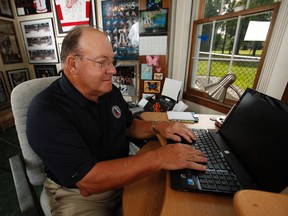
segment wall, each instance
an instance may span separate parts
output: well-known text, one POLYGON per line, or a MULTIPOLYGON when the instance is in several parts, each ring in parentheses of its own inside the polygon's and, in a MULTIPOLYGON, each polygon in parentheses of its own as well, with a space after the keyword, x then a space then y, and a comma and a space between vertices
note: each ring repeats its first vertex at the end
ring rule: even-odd
MULTIPOLYGON (((19 64, 3 65, 3 62, 0 61, 1 69, 4 73, 6 83, 9 88, 9 95, 11 92, 11 88, 10 88, 6 71, 15 69, 28 68, 29 72, 30 79, 36 78, 33 64, 29 64, 23 39, 20 22, 34 20, 52 18, 53 24, 55 25, 54 13, 53 12, 54 9, 53 4, 54 0, 51 0, 51 8, 52 12, 40 14, 32 15, 19 16, 18 17, 14 0, 10 0, 14 16, 14 19, 8 19, 13 20, 16 31, 16 35, 18 40, 20 50, 23 59, 23 63, 19 64)), ((138 90, 137 93, 138 99, 137 97, 133 97, 125 96, 126 101, 136 101, 142 97, 142 93, 144 93, 144 81, 140 79, 141 69, 141 63, 146 63, 146 56, 140 56, 138 60, 124 60, 120 61, 120 65, 133 65, 137 64, 137 86, 138 90)), ((96 22, 97 26, 102 27, 101 0, 91 0, 91 7, 96 9, 94 12, 96 18, 96 22), (92 1, 94 5, 95 3, 95 7, 92 6, 92 1)), ((167 75, 168 55, 168 49, 167 51, 167 55, 160 56, 159 64, 162 69, 163 77, 164 77, 161 81, 161 90, 163 86, 164 80, 167 75)), ((62 43, 64 37, 56 36, 56 27, 54 28, 57 50, 58 45, 62 43)), ((146 10, 146 0, 139 0, 139 10, 146 10)), ((162 8, 170 8, 170 0, 163 0, 162 8)), ((55 65, 57 66, 57 71, 61 70, 61 64, 59 63, 55 65)), ((60 52, 58 49, 58 56, 60 57, 60 52)), ((170 22, 170 19, 167 21, 170 22)), ((161 95, 160 94, 155 95, 161 95)))
MULTIPOLYGON (((171 33, 169 43, 169 51, 170 55, 163 57, 164 67, 167 67, 167 73, 170 78, 181 80, 185 83, 185 75, 188 67, 187 62, 189 51, 189 35, 191 19, 196 16, 196 12, 192 10, 192 6, 200 2, 199 1, 183 0, 178 0, 176 1, 171 1, 171 33)), ((287 55, 288 45, 288 35, 287 22, 284 22, 281 26, 282 31, 280 36, 278 32, 274 32, 270 43, 277 41, 279 44, 276 51, 272 52, 270 46, 265 60, 274 59, 272 63, 265 63, 262 71, 269 70, 270 72, 265 77, 261 77, 259 84, 259 89, 263 92, 275 97, 281 99, 284 90, 288 79, 288 74, 286 70, 288 67, 287 55)), ((28 63, 22 35, 19 22, 28 20, 49 18, 53 18, 53 12, 44 14, 24 16, 17 16, 14 0, 11 0, 11 5, 14 16, 14 22, 13 20, 21 54, 23 59, 23 63, 18 64, 4 65, 0 57, 0 69, 3 73, 9 92, 10 94, 11 90, 6 71, 15 69, 28 68, 30 77, 30 79, 36 78, 33 65, 28 63)), ((183 101, 189 106, 189 110, 195 111, 199 113, 217 113, 215 111, 188 101, 183 101)), ((282 17, 287 20, 287 1, 282 1, 278 17, 284 16, 282 17)), ((58 37, 56 44, 62 43, 63 37, 58 37)), ((57 69, 60 70, 61 64, 57 64, 57 69)), ((4 20, 11 20, 10 18, 0 18, 4 20)), ((164 4, 170 4, 168 0, 164 4)), ((141 72, 138 67, 139 74, 141 72)), ((140 84, 140 89, 143 88, 140 84)))
MULTIPOLYGON (((8 70, 14 70, 18 69, 27 68, 29 72, 29 76, 31 80, 35 78, 34 65, 29 63, 27 56, 22 33, 21 31, 21 27, 20 23, 23 21, 26 21, 42 19, 53 18, 52 19, 54 23, 53 10, 53 8, 51 13, 47 13, 32 15, 18 16, 17 13, 15 4, 14 0, 10 0, 10 2, 13 13, 14 18, 6 18, 0 17, 1 20, 6 20, 15 22, 14 23, 15 30, 16 34, 16 37, 18 41, 18 44, 23 61, 22 63, 12 64, 3 64, 2 58, 0 58, 0 69, 3 73, 9 93, 10 96, 12 88, 9 84, 7 73, 8 70)), ((60 43, 62 43, 63 37, 61 38, 57 38, 56 36, 56 46, 60 43)), ((58 71, 59 71, 61 67, 61 63, 57 63, 59 64, 56 64, 57 70, 58 71)), ((47 65, 49 64, 44 64, 47 65)))
MULTIPOLYGON (((161 86, 160 90, 161 92, 164 84, 165 78, 166 76, 167 78, 168 70, 168 57, 169 55, 168 48, 167 49, 167 55, 159 55, 159 67, 161 67, 161 73, 163 73, 163 79, 159 81, 161 82, 161 86)), ((168 42, 167 47, 170 47, 169 46, 170 28, 170 17, 171 13, 170 6, 170 0, 162 0, 162 8, 168 8, 168 33, 167 38, 168 36, 167 44, 168 42)), ((142 94, 145 93, 144 90, 144 81, 139 79, 139 87, 138 85, 139 91, 139 95, 138 93, 139 98, 142 98, 142 94)), ((139 10, 146 10, 146 0, 142 0, 140 1, 139 2, 139 6, 140 4, 139 10)), ((146 56, 139 56, 139 68, 141 65, 146 63, 146 56)), ((154 66, 153 67, 153 75, 156 71, 156 70, 154 66)), ((154 94, 158 97, 161 94, 159 93, 154 94)), ((141 73, 140 69, 139 71, 139 75, 141 73)))

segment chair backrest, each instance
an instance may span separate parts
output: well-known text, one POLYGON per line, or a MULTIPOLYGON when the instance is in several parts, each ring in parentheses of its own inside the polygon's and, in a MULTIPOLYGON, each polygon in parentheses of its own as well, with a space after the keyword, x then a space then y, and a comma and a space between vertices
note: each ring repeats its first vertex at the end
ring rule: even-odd
POLYGON ((31 148, 28 142, 26 134, 26 123, 28 107, 31 101, 35 95, 50 85, 50 84, 60 77, 58 76, 51 77, 41 78, 29 80, 18 85, 12 90, 11 97, 11 106, 15 122, 15 125, 24 160, 26 167, 26 171, 31 184, 36 185, 42 185, 46 177, 45 175, 43 162, 42 161, 31 148))

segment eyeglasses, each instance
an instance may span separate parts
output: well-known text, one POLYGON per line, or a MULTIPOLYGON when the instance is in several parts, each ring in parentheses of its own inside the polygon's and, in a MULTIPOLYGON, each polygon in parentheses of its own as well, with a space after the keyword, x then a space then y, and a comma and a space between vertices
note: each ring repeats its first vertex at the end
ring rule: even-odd
POLYGON ((79 57, 82 59, 80 60, 85 59, 95 63, 99 64, 101 69, 106 69, 112 64, 115 69, 119 64, 119 63, 117 59, 113 59, 113 61, 97 61, 80 55, 75 55, 75 57, 79 57))

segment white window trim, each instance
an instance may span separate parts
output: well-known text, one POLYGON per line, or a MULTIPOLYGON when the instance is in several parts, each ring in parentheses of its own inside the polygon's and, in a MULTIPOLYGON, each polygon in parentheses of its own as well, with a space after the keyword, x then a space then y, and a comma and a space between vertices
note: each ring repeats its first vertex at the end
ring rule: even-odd
POLYGON ((280 100, 281 100, 284 91, 288 80, 288 70, 287 72, 288 64, 287 58, 288 50, 288 0, 282 0, 272 34, 267 52, 267 54, 264 62, 262 71, 257 88, 261 92, 265 93, 280 100))

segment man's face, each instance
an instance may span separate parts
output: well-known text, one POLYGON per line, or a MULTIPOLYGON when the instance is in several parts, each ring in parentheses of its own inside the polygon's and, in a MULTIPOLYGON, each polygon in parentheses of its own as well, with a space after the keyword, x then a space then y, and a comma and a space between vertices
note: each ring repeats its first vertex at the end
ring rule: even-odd
POLYGON ((75 59, 77 72, 77 84, 80 84, 85 90, 87 92, 91 95, 96 95, 100 96, 111 91, 112 89, 112 76, 117 72, 113 65, 114 55, 111 44, 105 35, 98 32, 94 30, 84 31, 80 41, 80 46, 82 49, 82 53, 78 55, 75 55, 75 59))

